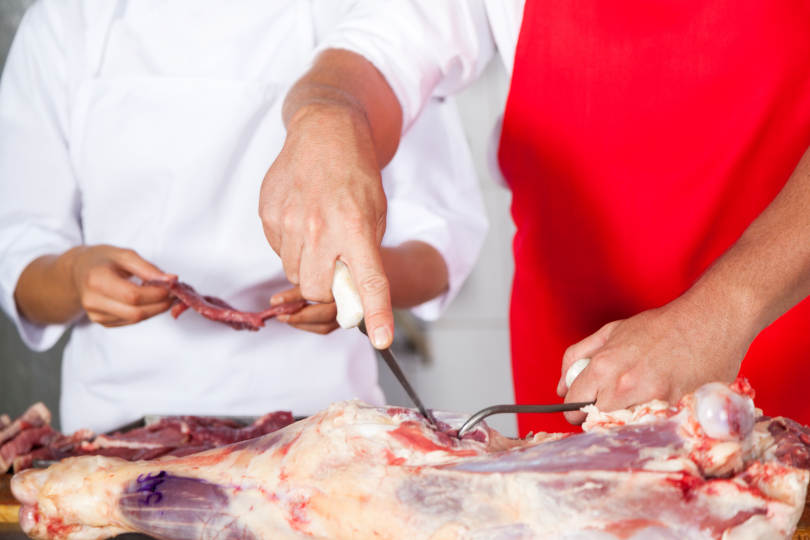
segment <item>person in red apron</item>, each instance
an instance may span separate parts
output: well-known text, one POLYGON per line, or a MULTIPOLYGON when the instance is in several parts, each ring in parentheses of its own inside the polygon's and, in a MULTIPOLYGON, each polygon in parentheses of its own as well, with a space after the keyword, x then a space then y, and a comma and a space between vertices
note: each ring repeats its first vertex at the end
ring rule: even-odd
MULTIPOLYGON (((728 1, 672 3, 670 10, 648 10, 634 0, 606 9, 597 2, 530 2, 526 3, 500 143, 499 162, 513 193, 512 212, 517 228, 514 240, 515 273, 511 306, 512 365, 517 403, 553 403, 558 396, 554 385, 537 383, 560 377, 559 363, 567 348, 605 325, 669 303, 686 292, 779 193, 810 144, 810 22, 806 2, 741 3, 728 1)), ((751 344, 739 373, 749 379, 757 393, 756 403, 765 413, 782 414, 810 424, 810 402, 801 390, 810 380, 810 300, 805 300, 763 331, 751 344)), ((527 415, 519 419, 521 432, 572 429, 562 418, 527 415)), ((613 324, 598 336, 571 348, 563 370, 579 357, 593 356, 617 325, 613 324)), ((684 330, 696 341, 704 340, 698 320, 684 330)), ((691 353, 672 350, 668 362, 691 358, 691 353)), ((587 388, 566 400, 591 400, 587 388)), ((715 348, 746 346, 742 344, 711 343, 715 348)), ((716 378, 733 378, 734 372, 720 372, 716 378)))
MULTIPOLYGON (((765 414, 786 415, 810 425, 810 401, 801 395, 810 375, 810 250, 810 2, 666 1, 577 2, 528 0, 523 13, 500 144, 499 164, 513 192, 515 274, 511 310, 512 363, 517 403, 592 401, 606 411, 657 398, 673 401, 707 381, 749 377, 765 414), (561 375, 578 358, 592 359, 569 389, 561 375)), ((262 216, 269 241, 315 296, 328 296, 329 273, 303 269, 327 268, 337 256, 346 260, 361 285, 371 335, 391 329, 384 277, 376 264, 374 230, 384 218, 372 165, 385 163, 395 149, 403 119, 407 125, 430 94, 455 91, 479 72, 474 57, 505 32, 494 21, 515 21, 504 3, 484 1, 486 9, 471 3, 425 10, 417 0, 378 10, 344 39, 336 39, 286 97, 287 144, 265 179, 262 216), (324 216, 325 243, 284 225, 305 222, 313 216, 324 216), (317 147, 337 148, 330 163, 314 171, 308 164, 317 147), (295 246, 285 255, 281 246, 295 246)), ((519 432, 571 430, 564 417, 532 415, 519 418, 519 432)), ((582 412, 567 416, 570 422, 582 422, 582 412)), ((387 346, 391 334, 374 344, 387 346)))

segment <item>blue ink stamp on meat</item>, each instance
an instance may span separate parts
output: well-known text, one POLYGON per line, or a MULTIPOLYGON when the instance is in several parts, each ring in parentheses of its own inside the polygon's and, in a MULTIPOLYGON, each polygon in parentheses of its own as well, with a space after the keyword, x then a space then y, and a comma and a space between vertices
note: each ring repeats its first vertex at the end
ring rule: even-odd
POLYGON ((142 474, 138 476, 136 481, 138 486, 136 491, 145 495, 140 500, 141 504, 148 506, 158 504, 164 498, 159 488, 162 483, 166 480, 167 476, 166 470, 157 473, 142 474))

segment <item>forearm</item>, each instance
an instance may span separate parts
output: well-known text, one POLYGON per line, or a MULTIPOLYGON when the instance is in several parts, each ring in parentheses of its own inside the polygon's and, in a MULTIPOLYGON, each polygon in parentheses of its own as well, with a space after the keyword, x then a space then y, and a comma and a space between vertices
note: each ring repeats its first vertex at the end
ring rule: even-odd
POLYGON ((399 308, 409 308, 420 304, 432 299, 446 291, 449 285, 447 268, 443 257, 435 248, 428 244, 420 241, 410 241, 393 248, 383 248, 381 253, 383 265, 391 285, 391 300, 394 307, 399 308))
POLYGON ((79 295, 72 278, 72 265, 76 254, 81 248, 74 248, 61 255, 49 255, 40 257, 31 262, 22 272, 15 288, 15 300, 21 314, 30 321, 37 324, 60 324, 69 322, 79 315, 82 311, 79 295))
POLYGON ((290 128, 303 118, 311 115, 319 119, 328 115, 335 121, 349 123, 359 130, 367 130, 375 151, 379 168, 384 167, 392 158, 399 143, 402 126, 402 110, 395 95, 384 78, 374 66, 358 54, 342 50, 327 50, 320 54, 310 70, 299 79, 286 96, 282 112, 285 125, 290 128))
POLYGON ((741 237, 698 281, 683 298, 709 310, 719 311, 730 327, 740 329, 752 339, 763 329, 792 307, 810 294, 810 150, 808 150, 786 184, 774 200, 746 230, 741 237))

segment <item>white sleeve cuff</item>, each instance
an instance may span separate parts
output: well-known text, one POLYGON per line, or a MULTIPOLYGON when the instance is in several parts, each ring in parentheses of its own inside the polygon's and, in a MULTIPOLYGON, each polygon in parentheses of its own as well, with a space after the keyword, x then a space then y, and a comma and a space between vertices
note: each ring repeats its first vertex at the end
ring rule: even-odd
POLYGON ((378 48, 370 47, 358 39, 353 39, 354 36, 339 36, 318 47, 314 54, 319 53, 326 49, 337 49, 350 51, 362 56, 371 63, 382 75, 393 91, 402 109, 402 132, 405 133, 421 110, 424 103, 430 96, 433 88, 437 84, 438 73, 428 74, 429 66, 424 70, 416 69, 410 72, 403 67, 399 66, 378 48))
MULTIPOLYGON (((14 324, 26 346, 35 351, 45 351, 54 346, 68 327, 68 324, 58 324, 40 325, 32 323, 23 317, 17 308, 14 296, 14 292, 20 276, 25 268, 36 259, 45 255, 60 254, 74 246, 58 236, 48 239, 43 238, 39 243, 28 243, 23 247, 12 246, 0 255, 3 262, 0 266, 0 306, 14 324)), ((28 231, 29 235, 40 234, 28 231)), ((3 231, 4 236, 10 231, 3 231)))

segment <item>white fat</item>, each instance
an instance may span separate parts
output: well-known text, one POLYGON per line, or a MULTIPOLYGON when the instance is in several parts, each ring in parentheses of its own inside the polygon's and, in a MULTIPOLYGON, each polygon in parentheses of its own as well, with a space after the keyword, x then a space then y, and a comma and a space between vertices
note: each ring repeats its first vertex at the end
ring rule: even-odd
POLYGON ((351 427, 352 435, 358 435, 373 440, 381 437, 382 434, 395 428, 396 426, 383 425, 377 424, 366 423, 364 424, 357 424, 351 427))
POLYGON ((651 460, 642 467, 644 470, 660 472, 680 472, 687 471, 694 475, 699 475, 700 472, 693 461, 683 456, 677 456, 666 459, 651 460))
POLYGON ((774 538, 774 528, 772 523, 764 516, 757 515, 751 517, 739 525, 724 532, 723 536, 723 540, 770 540, 774 538))

